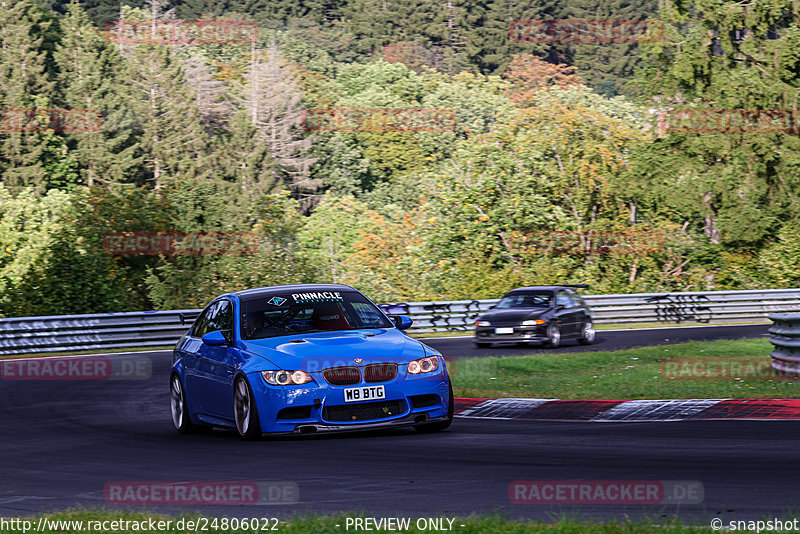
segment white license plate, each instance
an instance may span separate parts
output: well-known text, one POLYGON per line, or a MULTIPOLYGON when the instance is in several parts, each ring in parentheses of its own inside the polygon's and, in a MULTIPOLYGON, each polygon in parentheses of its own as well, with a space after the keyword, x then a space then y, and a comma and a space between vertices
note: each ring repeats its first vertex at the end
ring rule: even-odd
POLYGON ((383 385, 378 386, 367 386, 352 388, 348 388, 344 390, 345 402, 353 402, 385 399, 385 390, 383 385))
POLYGON ((513 334, 514 332, 514 328, 512 327, 509 327, 505 328, 495 328, 495 333, 498 334, 513 334))

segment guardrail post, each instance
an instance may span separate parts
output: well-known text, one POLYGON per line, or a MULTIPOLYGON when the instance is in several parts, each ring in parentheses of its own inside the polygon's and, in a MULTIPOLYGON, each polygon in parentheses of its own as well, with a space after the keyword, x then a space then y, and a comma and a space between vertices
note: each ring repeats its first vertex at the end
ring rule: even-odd
POLYGON ((771 334, 770 341, 775 348, 771 353, 772 360, 771 364, 772 368, 782 374, 798 374, 800 370, 800 314, 770 314, 769 319, 773 320, 773 326, 767 331, 771 334))

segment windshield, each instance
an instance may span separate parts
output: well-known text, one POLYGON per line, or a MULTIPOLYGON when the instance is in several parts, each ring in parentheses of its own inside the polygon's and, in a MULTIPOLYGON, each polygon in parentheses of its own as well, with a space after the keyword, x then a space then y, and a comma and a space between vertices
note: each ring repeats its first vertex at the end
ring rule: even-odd
POLYGON ((550 307, 552 297, 552 293, 524 293, 522 294, 514 294, 503 297, 495 307, 499 309, 523 308, 544 307, 542 308, 550 307))
POLYGON ((312 292, 271 294, 241 302, 241 338, 245 340, 268 338, 288 335, 326 331, 372 328, 389 328, 394 327, 377 308, 358 292, 350 291, 310 291, 312 292))

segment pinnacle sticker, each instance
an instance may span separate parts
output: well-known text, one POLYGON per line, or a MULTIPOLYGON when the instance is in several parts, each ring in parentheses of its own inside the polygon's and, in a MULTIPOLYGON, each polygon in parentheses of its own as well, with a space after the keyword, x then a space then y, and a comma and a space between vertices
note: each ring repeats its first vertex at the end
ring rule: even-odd
POLYGON ((272 298, 267 301, 268 303, 276 306, 280 306, 285 303, 288 300, 281 297, 277 296, 272 298))
POLYGON ((329 292, 312 292, 308 293, 292 294, 292 297, 295 303, 304 302, 329 301, 339 301, 344 300, 340 292, 329 292))

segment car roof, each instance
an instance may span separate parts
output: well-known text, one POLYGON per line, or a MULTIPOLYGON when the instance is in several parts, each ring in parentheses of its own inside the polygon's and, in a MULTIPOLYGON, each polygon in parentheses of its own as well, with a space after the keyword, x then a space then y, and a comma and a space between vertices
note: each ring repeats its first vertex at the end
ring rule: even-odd
POLYGON ((564 286, 528 286, 524 287, 516 288, 508 292, 509 293, 519 292, 536 291, 555 291, 561 289, 572 289, 564 286))
POLYGON ((328 291, 336 291, 349 290, 356 291, 353 287, 341 284, 294 284, 290 285, 283 285, 249 289, 236 292, 235 295, 241 298, 256 298, 260 296, 284 292, 305 292, 328 291))

